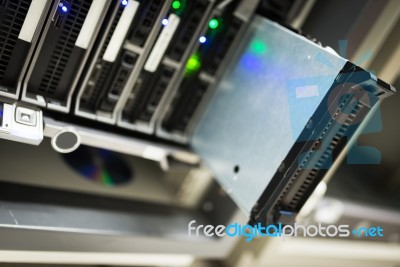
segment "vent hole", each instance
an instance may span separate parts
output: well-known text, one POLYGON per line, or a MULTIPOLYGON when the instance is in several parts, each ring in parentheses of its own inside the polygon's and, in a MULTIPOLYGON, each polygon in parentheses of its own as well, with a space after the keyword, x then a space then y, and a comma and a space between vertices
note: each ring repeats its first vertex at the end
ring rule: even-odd
POLYGON ((240 169, 239 165, 235 165, 233 170, 236 175, 240 170, 240 169))

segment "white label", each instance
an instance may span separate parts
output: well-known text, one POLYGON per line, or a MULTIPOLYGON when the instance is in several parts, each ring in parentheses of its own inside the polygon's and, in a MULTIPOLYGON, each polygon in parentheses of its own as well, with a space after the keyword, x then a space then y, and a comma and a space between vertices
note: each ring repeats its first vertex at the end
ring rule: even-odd
POLYGON ((139 4, 137 1, 129 0, 124 10, 112 36, 109 43, 103 56, 103 60, 111 62, 114 62, 120 49, 128 31, 131 24, 138 8, 139 4))
POLYGON ((175 14, 171 14, 168 18, 168 24, 163 28, 161 33, 158 38, 156 43, 153 48, 149 57, 145 64, 144 69, 150 72, 154 72, 157 68, 160 63, 163 56, 180 22, 180 18, 175 14))
POLYGON ((319 96, 319 92, 318 87, 317 85, 311 85, 309 86, 296 87, 295 89, 296 93, 296 98, 301 98, 314 97, 319 96))
POLYGON ((32 40, 37 27, 39 23, 40 18, 44 10, 47 1, 43 0, 32 0, 32 1, 23 24, 20 32, 18 38, 25 41, 30 43, 32 40))
POLYGON ((93 0, 87 15, 83 24, 81 30, 75 43, 75 46, 82 47, 80 48, 87 49, 88 47, 90 42, 94 36, 94 34, 95 30, 98 25, 101 15, 104 9, 107 2, 107 0, 93 0))

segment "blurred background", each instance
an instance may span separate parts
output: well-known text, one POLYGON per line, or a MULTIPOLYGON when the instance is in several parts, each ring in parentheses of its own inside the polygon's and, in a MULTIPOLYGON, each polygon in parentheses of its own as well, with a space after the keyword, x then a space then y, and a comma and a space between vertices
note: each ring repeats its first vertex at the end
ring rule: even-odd
MULTIPOLYGON (((301 221, 307 223, 321 222, 357 226, 383 226, 385 235, 382 239, 354 238, 345 239, 291 238, 283 240, 271 238, 255 239, 250 244, 242 240, 214 240, 212 244, 194 240, 187 240, 187 223, 192 219, 219 224, 232 220, 247 221, 226 194, 214 181, 211 175, 194 160, 191 165, 172 158, 167 169, 158 163, 144 159, 83 146, 75 152, 63 156, 52 150, 48 140, 38 148, 0 140, 1 154, 0 216, 1 220, 0 234, 0 266, 68 266, 72 264, 88 266, 191 266, 195 267, 232 266, 236 267, 259 266, 283 267, 292 266, 400 267, 400 134, 400 97, 396 95, 382 102, 377 116, 381 121, 382 130, 372 126, 365 129, 373 129, 358 138, 357 145, 375 148, 366 158, 380 158, 380 164, 347 164, 346 158, 336 170, 329 182, 325 196, 301 221)), ((258 8, 260 13, 274 11, 274 16, 333 49, 339 54, 373 73, 396 88, 400 88, 400 0, 263 0, 258 8)))

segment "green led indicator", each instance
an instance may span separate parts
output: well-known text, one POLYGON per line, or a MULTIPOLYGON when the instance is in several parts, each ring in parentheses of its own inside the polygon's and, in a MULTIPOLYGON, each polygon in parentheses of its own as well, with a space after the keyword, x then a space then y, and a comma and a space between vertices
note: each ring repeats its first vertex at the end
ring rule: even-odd
POLYGON ((216 19, 211 19, 209 22, 209 27, 212 29, 216 29, 219 25, 219 21, 216 19))
POLYGON ((172 8, 176 10, 180 8, 181 6, 181 5, 180 1, 173 1, 172 4, 172 8))
POLYGON ((254 40, 251 44, 251 50, 255 53, 259 54, 263 54, 267 51, 267 47, 265 43, 259 40, 254 40))
POLYGON ((195 72, 198 71, 201 65, 200 59, 199 59, 198 55, 195 54, 190 57, 186 65, 186 72, 189 73, 195 72))

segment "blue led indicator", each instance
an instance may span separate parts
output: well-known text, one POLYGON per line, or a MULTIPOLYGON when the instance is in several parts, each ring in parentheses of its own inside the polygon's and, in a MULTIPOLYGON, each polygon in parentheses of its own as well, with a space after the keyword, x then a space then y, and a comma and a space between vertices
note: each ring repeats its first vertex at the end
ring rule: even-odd
POLYGON ((207 41, 207 38, 205 36, 201 36, 199 39, 199 42, 203 44, 207 41))
POLYGON ((162 25, 167 26, 169 22, 168 19, 163 19, 162 21, 162 25))
POLYGON ((59 3, 59 5, 58 5, 62 12, 66 13, 68 10, 68 6, 64 5, 64 3, 59 3))
POLYGON ((123 0, 122 3, 122 5, 126 6, 128 3, 128 1, 127 0, 123 0))

